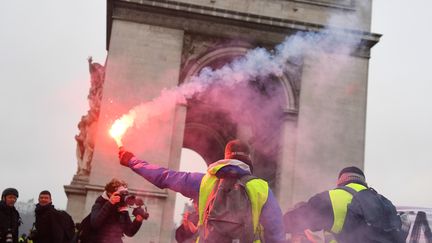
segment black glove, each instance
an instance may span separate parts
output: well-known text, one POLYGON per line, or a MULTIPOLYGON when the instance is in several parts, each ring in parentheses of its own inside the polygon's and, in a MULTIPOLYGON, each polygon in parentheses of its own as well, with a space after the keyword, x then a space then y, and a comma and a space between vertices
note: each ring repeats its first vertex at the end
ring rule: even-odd
POLYGON ((132 213, 136 218, 137 215, 141 215, 141 217, 145 220, 147 220, 149 216, 149 213, 144 210, 143 208, 139 207, 138 207, 134 209, 132 213))
POLYGON ((132 158, 133 156, 134 158, 134 154, 125 150, 121 147, 119 150, 119 154, 118 154, 119 156, 120 164, 124 166, 128 167, 128 163, 132 158))

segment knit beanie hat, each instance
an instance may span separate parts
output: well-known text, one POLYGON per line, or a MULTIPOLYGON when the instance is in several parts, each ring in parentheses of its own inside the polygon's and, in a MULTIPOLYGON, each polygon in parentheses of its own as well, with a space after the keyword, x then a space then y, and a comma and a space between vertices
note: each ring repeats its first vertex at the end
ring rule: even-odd
POLYGON ((366 183, 365 176, 362 170, 357 167, 353 166, 349 167, 347 167, 341 170, 339 174, 337 184, 338 186, 342 186, 346 185, 350 183, 357 183, 362 184, 366 186, 367 185, 366 183))
POLYGON ((18 198, 19 195, 17 189, 13 188, 9 188, 5 189, 2 193, 2 197, 1 195, 2 200, 8 195, 14 195, 18 198))
POLYGON ((236 139, 228 142, 225 148, 225 159, 234 159, 239 160, 245 163, 250 166, 251 172, 253 168, 252 163, 252 162, 250 158, 250 150, 249 146, 245 143, 238 139, 236 139))

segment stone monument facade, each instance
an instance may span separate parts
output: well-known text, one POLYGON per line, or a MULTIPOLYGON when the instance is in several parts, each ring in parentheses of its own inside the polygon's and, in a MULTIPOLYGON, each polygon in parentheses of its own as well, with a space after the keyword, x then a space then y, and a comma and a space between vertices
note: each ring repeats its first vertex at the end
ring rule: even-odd
MULTIPOLYGON (((238 124, 226 118, 226 110, 212 105, 210 93, 202 93, 184 103, 166 107, 162 117, 149 122, 148 126, 132 128, 125 138, 125 146, 138 156, 154 163, 178 170, 181 148, 189 148, 197 152, 209 163, 222 158, 225 143, 236 136, 245 139, 252 145, 255 174, 267 180, 284 210, 317 192, 332 186, 340 168, 349 165, 363 166, 364 152, 368 66, 371 47, 379 41, 380 35, 370 33, 371 10, 372 0, 159 0, 107 0, 107 45, 108 55, 103 76, 103 92, 95 96, 101 97, 95 133, 92 137, 90 161, 86 159, 83 139, 80 132, 77 138, 79 169, 71 184, 64 187, 68 198, 68 210, 76 220, 80 220, 89 212, 96 197, 102 193, 104 184, 114 176, 128 181, 130 190, 143 198, 151 216, 143 225, 138 235, 126 242, 171 242, 174 229, 173 216, 175 193, 155 187, 128 169, 118 166, 116 145, 107 132, 113 121, 134 106, 159 96, 161 90, 187 83, 205 67, 216 69, 237 58, 245 55, 248 50, 259 47, 270 50, 286 38, 298 32, 318 32, 324 30, 330 19, 333 27, 347 31, 361 40, 360 46, 345 56, 347 62, 336 76, 328 77, 329 82, 320 82, 320 70, 315 69, 317 60, 307 54, 298 62, 286 63, 288 72, 252 82, 259 94, 266 95, 269 90, 276 90, 277 107, 264 122, 246 125, 238 124), (272 129, 263 134, 261 127, 271 122, 272 129), (348 21, 344 18, 332 18, 336 16, 355 17, 356 21, 348 21)), ((236 88, 226 92, 235 97, 236 88)), ((274 109, 263 104, 261 110, 274 109)))

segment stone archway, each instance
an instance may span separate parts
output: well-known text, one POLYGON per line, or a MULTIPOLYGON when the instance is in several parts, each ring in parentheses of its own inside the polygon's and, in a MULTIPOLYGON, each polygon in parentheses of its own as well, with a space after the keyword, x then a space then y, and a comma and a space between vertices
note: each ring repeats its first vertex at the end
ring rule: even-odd
MULTIPOLYGON (((272 97, 276 102, 277 107, 267 107, 264 103, 262 109, 274 109, 270 113, 272 114, 275 128, 271 135, 266 137, 267 132, 262 129, 262 123, 270 121, 254 122, 253 114, 245 114, 243 121, 250 125, 244 125, 236 123, 227 117, 227 109, 213 105, 211 102, 203 101, 198 98, 188 100, 183 147, 191 149, 199 153, 205 160, 207 165, 223 157, 225 143, 233 138, 237 137, 246 138, 252 146, 253 152, 253 156, 258 162, 254 165, 256 174, 270 182, 273 187, 276 185, 276 170, 280 159, 278 151, 281 141, 280 135, 281 135, 285 120, 283 118, 284 112, 297 110, 298 93, 294 87, 295 82, 287 73, 277 77, 275 76, 269 77, 268 80, 257 80, 248 85, 264 96, 269 94, 265 94, 271 90, 277 90, 277 97, 272 97), (263 147, 268 146, 266 150, 263 147)), ((200 55, 195 55, 193 63, 189 62, 188 65, 184 65, 183 68, 180 82, 189 82, 191 77, 195 76, 205 67, 210 67, 213 69, 217 69, 237 58, 244 56, 252 46, 243 44, 242 45, 222 46, 205 51, 200 55)), ((235 90, 227 91, 227 95, 235 96, 235 90)), ((208 96, 205 94, 200 97, 208 96)))

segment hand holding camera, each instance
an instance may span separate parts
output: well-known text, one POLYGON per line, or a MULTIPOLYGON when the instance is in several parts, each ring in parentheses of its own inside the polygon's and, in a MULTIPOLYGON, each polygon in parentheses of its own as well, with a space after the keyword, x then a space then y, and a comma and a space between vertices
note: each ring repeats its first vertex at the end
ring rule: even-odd
POLYGON ((129 194, 128 189, 125 187, 119 187, 116 192, 113 193, 110 198, 110 203, 117 206, 119 212, 126 211, 128 207, 133 208, 133 210, 132 214, 136 217, 138 221, 142 221, 144 219, 148 219, 149 215, 142 199, 137 197, 133 194, 129 194), (144 206, 144 208, 141 207, 144 206))
POLYGON ((113 205, 115 205, 119 203, 121 199, 121 198, 118 192, 113 193, 110 197, 109 200, 109 202, 113 205))
POLYGON ((140 198, 135 198, 134 203, 135 206, 136 204, 136 209, 135 207, 132 213, 137 219, 138 221, 147 220, 149 217, 149 213, 147 212, 147 208, 144 203, 142 199, 140 198), (141 207, 144 206, 144 208, 141 207))
POLYGON ((138 207, 134 209, 132 213, 137 219, 138 221, 147 220, 149 216, 149 214, 146 210, 141 207, 138 207))

